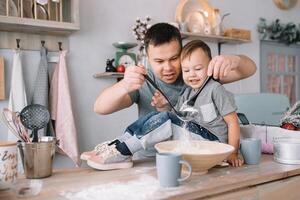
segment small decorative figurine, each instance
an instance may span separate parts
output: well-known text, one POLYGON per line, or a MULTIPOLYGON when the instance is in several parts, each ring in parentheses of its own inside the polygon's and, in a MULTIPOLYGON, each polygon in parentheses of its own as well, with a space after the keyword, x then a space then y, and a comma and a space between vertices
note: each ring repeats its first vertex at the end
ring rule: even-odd
POLYGON ((116 72, 116 69, 113 65, 113 63, 115 59, 107 59, 106 64, 106 70, 105 68, 106 72, 116 72))

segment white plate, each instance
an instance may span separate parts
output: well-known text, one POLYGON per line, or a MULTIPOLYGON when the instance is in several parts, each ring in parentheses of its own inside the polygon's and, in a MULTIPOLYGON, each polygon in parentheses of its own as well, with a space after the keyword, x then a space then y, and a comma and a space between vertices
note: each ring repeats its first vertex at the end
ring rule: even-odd
MULTIPOLYGON (((14 0, 10 0, 8 1, 9 5, 9 16, 19 17, 18 16, 18 11, 16 6, 14 2, 12 1, 14 0)), ((0 3, 0 15, 2 15, 6 16, 6 2, 5 0, 1 0, 0 3)))

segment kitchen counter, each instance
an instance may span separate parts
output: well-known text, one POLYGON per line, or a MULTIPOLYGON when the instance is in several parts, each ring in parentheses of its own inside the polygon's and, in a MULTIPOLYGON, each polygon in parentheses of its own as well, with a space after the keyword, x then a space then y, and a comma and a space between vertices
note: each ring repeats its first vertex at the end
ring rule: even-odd
MULTIPOLYGON (((231 200, 244 198, 249 199, 299 199, 300 195, 300 191, 298 187, 300 184, 300 165, 285 165, 274 162, 272 155, 263 155, 259 165, 245 165, 239 168, 228 167, 222 168, 214 168, 204 175, 194 175, 187 181, 182 183, 180 187, 168 189, 160 188, 156 177, 155 164, 153 160, 135 162, 134 168, 121 170, 105 171, 98 171, 88 168, 64 169, 54 171, 52 176, 47 178, 43 179, 43 187, 41 193, 37 196, 25 199, 41 199, 45 200, 52 199, 58 200, 67 199, 83 199, 78 192, 81 191, 81 195, 89 189, 94 188, 88 192, 94 192, 101 199, 124 199, 125 197, 129 200, 128 196, 133 195, 138 199, 197 199, 201 198, 210 199, 226 199, 231 200), (137 189, 139 187, 144 188, 137 192, 129 189, 131 188, 137 189), (118 195, 114 197, 106 195, 108 191, 112 195, 118 195)), ((15 195, 11 189, 4 191, 0 191, 0 199, 7 200, 19 199, 15 195)))

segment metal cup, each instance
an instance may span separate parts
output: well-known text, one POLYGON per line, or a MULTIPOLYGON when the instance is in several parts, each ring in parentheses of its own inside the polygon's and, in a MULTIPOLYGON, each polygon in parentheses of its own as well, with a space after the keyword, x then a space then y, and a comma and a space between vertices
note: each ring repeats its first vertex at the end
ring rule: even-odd
POLYGON ((19 143, 18 145, 22 161, 25 174, 26 178, 35 179, 48 177, 52 175, 52 166, 55 153, 55 146, 56 142, 55 138, 50 139, 48 138, 44 140, 42 139, 41 138, 40 142, 32 143, 19 143))

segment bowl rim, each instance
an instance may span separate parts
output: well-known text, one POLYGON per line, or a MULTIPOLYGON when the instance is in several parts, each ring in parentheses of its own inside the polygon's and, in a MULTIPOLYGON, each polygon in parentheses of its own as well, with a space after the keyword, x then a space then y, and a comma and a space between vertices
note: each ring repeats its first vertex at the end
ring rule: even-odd
MULTIPOLYGON (((199 156, 207 156, 218 155, 222 155, 231 153, 236 149, 233 146, 228 144, 215 141, 201 140, 190 140, 193 142, 199 142, 212 143, 216 143, 221 145, 226 146, 229 148, 231 148, 221 153, 203 153, 199 154, 195 153, 182 153, 176 152, 184 156, 190 156, 188 155, 199 156)), ((159 152, 162 152, 158 146, 159 146, 163 143, 172 143, 177 142, 182 140, 170 140, 166 141, 160 142, 154 145, 155 149, 159 152)), ((162 151, 165 152, 175 152, 171 150, 169 151, 162 151)))

